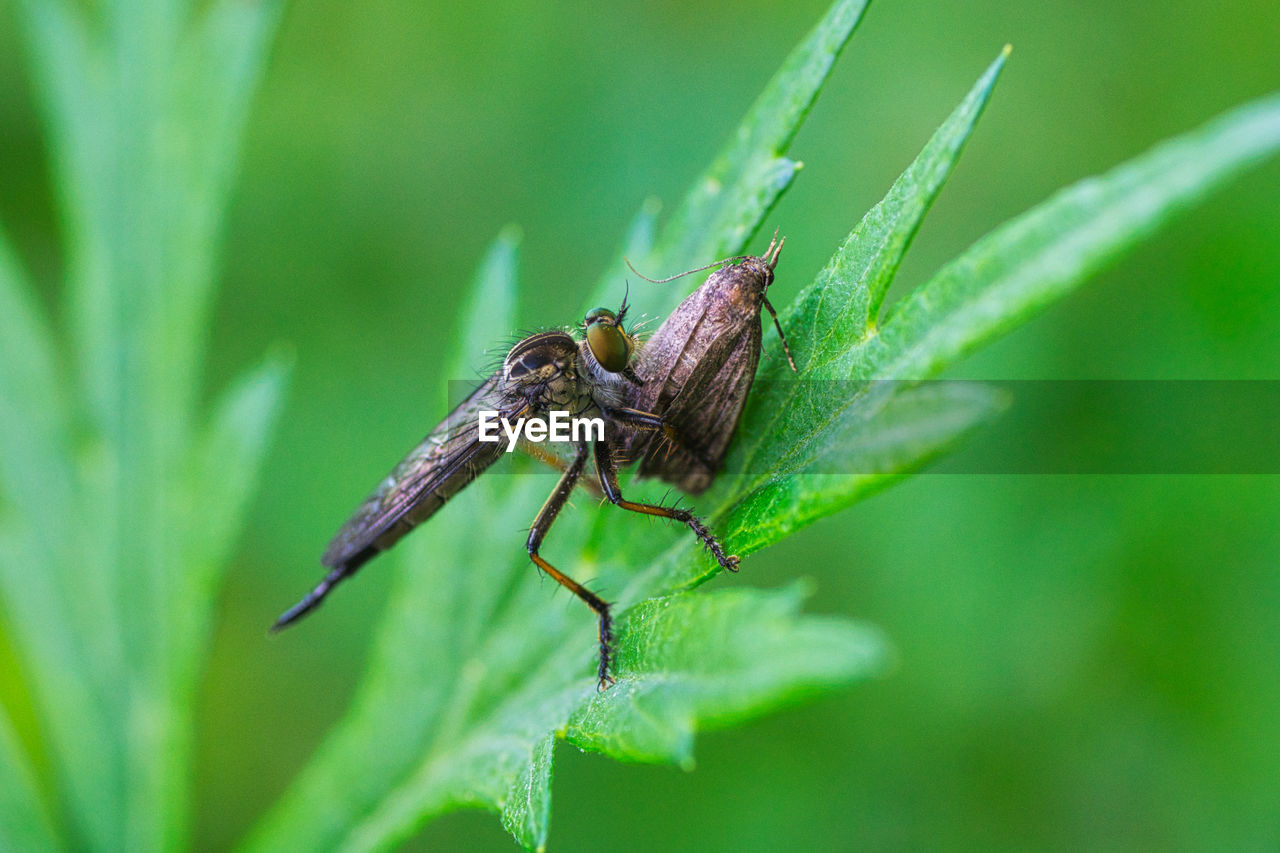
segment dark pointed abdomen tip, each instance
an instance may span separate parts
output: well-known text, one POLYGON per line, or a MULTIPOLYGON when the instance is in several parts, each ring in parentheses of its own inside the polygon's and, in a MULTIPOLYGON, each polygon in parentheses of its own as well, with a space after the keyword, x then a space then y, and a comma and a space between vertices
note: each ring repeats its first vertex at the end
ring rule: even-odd
POLYGON ((293 624, 312 610, 320 603, 314 596, 310 595, 283 613, 273 624, 269 630, 269 634, 276 634, 293 624))

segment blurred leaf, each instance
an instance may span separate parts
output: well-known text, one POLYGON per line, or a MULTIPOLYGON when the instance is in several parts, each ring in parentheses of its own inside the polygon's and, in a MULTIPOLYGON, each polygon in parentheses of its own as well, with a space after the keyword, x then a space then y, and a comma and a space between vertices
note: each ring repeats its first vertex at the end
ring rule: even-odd
POLYGON ((1176 137, 1102 175, 1080 181, 987 235, 893 308, 877 337, 869 340, 862 363, 877 377, 896 379, 930 378, 965 354, 1024 321, 1037 310, 1064 296, 1088 277, 1207 194, 1280 148, 1280 96, 1273 95, 1239 107, 1194 131, 1176 137))
POLYGON ((459 325, 458 348, 447 376, 451 380, 458 381, 486 375, 492 367, 476 363, 476 354, 484 353, 487 362, 502 358, 507 353, 495 350, 495 337, 517 327, 517 309, 516 302, 518 253, 523 234, 517 226, 508 226, 499 234, 486 253, 467 301, 462 310, 462 321, 459 325))
MULTIPOLYGON (((274 353, 264 363, 232 384, 214 405, 210 421, 192 451, 186 505, 187 517, 199 517, 202 524, 192 529, 183 565, 181 603, 188 620, 202 619, 210 613, 206 603, 215 596, 222 571, 237 541, 250 499, 256 490, 258 475, 280 410, 290 371, 288 358, 274 353)), ((195 625, 174 640, 191 642, 192 647, 180 658, 194 663, 207 638, 207 625, 195 625)))
MULTIPOLYGON (((631 262, 644 274, 658 278, 740 252, 799 170, 800 164, 783 156, 845 45, 862 19, 869 0, 837 0, 807 37, 787 57, 708 169, 696 179, 664 228, 653 249, 645 254, 628 250, 631 262)), ((648 289, 635 295, 638 306, 650 313, 666 314, 682 299, 680 292, 676 288, 648 289)), ((587 307, 616 301, 617 277, 626 271, 621 257, 608 268, 587 307)))
POLYGON ((191 512, 200 514, 204 523, 199 531, 193 531, 193 560, 216 567, 225 561, 236 538, 264 456, 268 437, 273 431, 289 376, 291 358, 277 353, 270 356, 259 366, 232 383, 215 404, 208 424, 192 457, 194 467, 189 476, 193 487, 191 512))
POLYGON ((0 767, 5 768, 0 774, 0 849, 15 851, 36 851, 60 849, 61 845, 57 842, 49 816, 39 795, 30 766, 4 711, 0 707, 0 767))
MULTIPOLYGON (((40 109, 47 123, 53 175, 63 219, 70 358, 78 383, 58 374, 53 345, 19 297, 11 314, 18 332, 0 345, 16 349, 0 370, 0 383, 20 382, 0 416, 0 434, 20 425, 27 435, 3 446, 0 478, 10 476, 22 494, 11 563, 0 574, 6 612, 13 613, 15 646, 26 664, 55 776, 76 845, 94 849, 152 849, 184 846, 194 697, 216 593, 216 560, 225 559, 255 477, 281 376, 261 376, 233 392, 208 435, 198 437, 200 378, 218 239, 248 106, 279 9, 278 4, 221 0, 205 4, 22 0, 18 5, 40 109)), ((11 265, 6 257, 0 300, 10 301, 11 265)))
POLYGON ((55 343, 49 328, 35 305, 29 287, 4 234, 0 232, 0 315, 5 321, 5 332, 0 337, 0 446, 7 451, 0 455, 0 513, 4 513, 6 503, 33 527, 39 522, 60 517, 71 509, 68 418, 67 404, 55 355, 55 343))
POLYGON ((120 744, 94 735, 117 727, 110 697, 121 662, 100 575, 84 572, 81 525, 66 520, 87 518, 76 486, 68 408, 52 335, 36 307, 8 242, 0 237, 0 314, 6 325, 0 340, 0 517, 5 523, 4 547, 0 549, 0 593, 3 597, 7 629, 32 675, 51 755, 92 839, 106 837, 111 813, 120 808, 121 785, 114 773, 120 744))

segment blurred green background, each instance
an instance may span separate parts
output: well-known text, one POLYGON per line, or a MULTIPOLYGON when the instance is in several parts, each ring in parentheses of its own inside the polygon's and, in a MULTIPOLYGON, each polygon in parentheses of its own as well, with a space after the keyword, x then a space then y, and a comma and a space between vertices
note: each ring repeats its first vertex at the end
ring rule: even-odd
MULTIPOLYGON (((282 790, 347 705, 387 590, 375 567, 303 631, 267 642, 264 627, 319 576, 318 552, 354 503, 441 412, 457 302, 485 246, 506 222, 523 225, 524 326, 565 323, 614 251, 634 210, 650 194, 671 203, 717 149, 785 54, 820 17, 826 2, 495 3, 460 11, 448 3, 377 0, 356 6, 329 0, 289 5, 252 121, 231 215, 206 388, 218 388, 276 341, 297 348, 295 379, 250 523, 227 583, 199 716, 195 831, 204 850, 229 846, 282 790)), ((558 746, 552 848, 690 849, 906 847, 1276 847, 1280 842, 1280 485, 1276 477, 922 475, 753 557, 733 582, 775 586, 805 574, 817 580, 811 610, 852 615, 883 627, 899 651, 888 677, 741 728, 701 737, 697 771, 625 765, 558 746)), ((1091 0, 1057 3, 876 2, 790 151, 808 165, 770 219, 789 239, 772 300, 785 305, 913 156, 1006 41, 1016 49, 981 126, 903 268, 898 287, 912 286, 991 227, 1073 179, 1097 172, 1239 103, 1280 87, 1280 19, 1273 2, 1120 4, 1091 0)), ((967 363, 963 377, 1280 379, 1280 164, 1269 163, 1189 215, 1077 295, 967 363)), ((0 2, 0 215, 56 313, 59 238, 42 137, 6 2, 0 2)), ((422 849, 513 848, 493 816, 462 813, 429 825, 413 845, 422 849)), ((1000 433, 1053 443, 1055 427, 1014 414, 1000 433)))

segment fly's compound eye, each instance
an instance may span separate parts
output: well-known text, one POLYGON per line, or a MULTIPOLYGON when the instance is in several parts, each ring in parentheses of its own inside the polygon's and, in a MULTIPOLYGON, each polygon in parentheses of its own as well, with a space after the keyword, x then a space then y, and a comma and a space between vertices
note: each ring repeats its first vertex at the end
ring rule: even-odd
POLYGON ((587 343, 597 362, 607 371, 615 373, 625 370, 630 360, 631 348, 627 337, 618 325, 616 315, 607 309, 597 308, 587 314, 585 321, 587 343))

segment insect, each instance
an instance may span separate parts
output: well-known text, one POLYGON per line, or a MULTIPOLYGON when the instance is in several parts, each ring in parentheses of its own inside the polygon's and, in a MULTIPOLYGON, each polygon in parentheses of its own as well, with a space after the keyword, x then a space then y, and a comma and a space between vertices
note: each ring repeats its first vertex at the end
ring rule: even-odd
POLYGON ((792 371, 797 371, 775 310, 764 293, 774 280, 774 273, 785 239, 779 240, 776 233, 764 255, 730 258, 653 283, 663 283, 711 267, 721 267, 674 310, 643 347, 635 370, 642 382, 627 389, 628 405, 658 414, 677 436, 674 441, 662 441, 650 432, 630 435, 627 451, 632 459, 640 458, 639 477, 658 477, 695 496, 708 489, 722 464, 738 424, 756 372, 762 348, 761 309, 766 308, 772 316, 792 371))
POLYGON ((617 313, 599 307, 586 315, 581 342, 561 329, 529 335, 511 348, 498 372, 488 378, 394 468, 333 538, 320 561, 330 570, 320 583, 274 623, 273 632, 287 627, 315 609, 338 584, 434 514, 506 452, 502 443, 481 439, 482 416, 494 414, 509 421, 547 421, 564 412, 576 417, 600 417, 604 422, 604 434, 575 442, 573 457, 533 523, 525 547, 532 562, 583 601, 597 614, 599 643, 598 688, 611 686, 612 626, 609 604, 542 558, 540 551, 544 538, 578 482, 593 451, 599 485, 610 502, 626 510, 685 523, 725 569, 736 570, 739 558, 729 555, 699 519, 687 510, 626 500, 619 489, 615 458, 622 443, 636 430, 670 432, 661 416, 625 406, 625 387, 639 382, 630 365, 637 344, 624 328, 626 301, 617 313))

